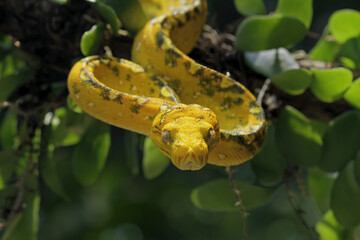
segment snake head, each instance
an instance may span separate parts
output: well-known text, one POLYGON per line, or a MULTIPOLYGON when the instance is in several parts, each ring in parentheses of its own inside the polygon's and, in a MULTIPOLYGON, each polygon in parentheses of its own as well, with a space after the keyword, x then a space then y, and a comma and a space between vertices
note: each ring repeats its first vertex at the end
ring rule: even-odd
POLYGON ((155 118, 152 126, 151 137, 156 146, 166 155, 170 158, 175 166, 182 170, 198 170, 205 166, 207 162, 209 152, 215 147, 218 142, 220 137, 219 130, 219 125, 215 113, 208 108, 198 105, 177 105, 168 107, 160 111, 160 112, 155 118))

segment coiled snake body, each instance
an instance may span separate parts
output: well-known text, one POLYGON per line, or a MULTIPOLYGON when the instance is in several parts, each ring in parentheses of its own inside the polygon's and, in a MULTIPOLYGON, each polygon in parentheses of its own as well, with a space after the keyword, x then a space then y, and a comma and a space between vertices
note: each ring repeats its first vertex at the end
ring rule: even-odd
POLYGON ((207 163, 223 166, 237 165, 252 158, 260 149, 266 134, 266 123, 263 110, 258 104, 254 96, 243 86, 229 77, 199 64, 190 58, 186 54, 190 52, 196 41, 206 20, 207 10, 206 0, 175 0, 171 1, 159 0, 151 0, 158 5, 157 13, 162 12, 159 16, 152 18, 137 35, 134 42, 132 52, 132 62, 123 59, 111 58, 102 58, 98 56, 88 57, 76 63, 69 74, 68 85, 71 96, 74 100, 84 111, 101 120, 113 125, 149 136, 160 150, 169 157, 178 168, 185 170, 196 170, 201 168, 207 163))

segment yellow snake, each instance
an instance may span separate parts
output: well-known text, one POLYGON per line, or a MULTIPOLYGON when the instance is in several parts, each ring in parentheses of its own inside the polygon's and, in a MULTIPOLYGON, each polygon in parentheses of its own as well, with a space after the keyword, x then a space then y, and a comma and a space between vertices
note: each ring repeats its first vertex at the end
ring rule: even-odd
POLYGON ((136 36, 132 50, 132 62, 122 59, 93 56, 82 59, 73 66, 68 78, 68 87, 72 98, 85 112, 107 123, 151 137, 156 146, 171 159, 174 165, 183 170, 199 170, 207 163, 222 166, 228 166, 240 164, 250 159, 259 152, 265 137, 267 128, 263 110, 256 101, 255 97, 243 86, 229 77, 199 64, 187 56, 200 34, 207 15, 207 4, 205 0, 143 0, 145 6, 149 6, 151 19, 136 36))

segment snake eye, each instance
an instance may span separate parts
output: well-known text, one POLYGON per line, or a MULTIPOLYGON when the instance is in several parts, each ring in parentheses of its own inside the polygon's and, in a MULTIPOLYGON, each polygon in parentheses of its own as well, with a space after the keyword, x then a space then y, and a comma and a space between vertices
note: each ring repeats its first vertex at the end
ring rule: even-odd
POLYGON ((216 133, 214 129, 209 129, 208 133, 205 139, 208 145, 212 145, 215 141, 216 137, 216 133))
POLYGON ((161 137, 162 141, 166 144, 169 144, 171 139, 171 136, 169 130, 166 130, 166 129, 161 132, 161 137))

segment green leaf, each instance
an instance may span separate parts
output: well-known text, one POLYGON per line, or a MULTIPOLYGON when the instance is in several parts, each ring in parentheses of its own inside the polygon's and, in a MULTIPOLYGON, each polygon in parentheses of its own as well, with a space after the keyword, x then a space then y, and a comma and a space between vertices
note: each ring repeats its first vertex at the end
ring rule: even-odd
MULTIPOLYGON (((219 179, 207 183, 193 190, 191 194, 191 200, 196 207, 200 209, 212 211, 237 211, 240 209, 234 204, 236 203, 234 193, 232 189, 228 180, 223 179, 219 179)), ((244 207, 248 210, 257 208, 262 206, 266 204, 273 195, 277 188, 266 188, 257 186, 244 182, 236 182, 237 187, 241 193, 241 197, 244 207)))
POLYGON ((360 21, 360 13, 355 10, 346 9, 342 10, 339 10, 333 13, 330 18, 329 21, 329 26, 330 30, 335 38, 339 43, 343 43, 347 41, 347 40, 351 38, 356 37, 360 34, 360 27, 359 29, 360 21))
POLYGON ((292 69, 296 69, 300 68, 300 67, 289 52, 289 51, 283 48, 274 49, 257 52, 246 52, 244 57, 247 65, 256 72, 261 74, 267 77, 272 77, 277 75, 281 73, 292 69))
POLYGON ((347 239, 350 240, 351 238, 351 233, 348 231, 342 226, 339 223, 336 219, 332 211, 330 210, 328 211, 327 211, 322 220, 316 224, 316 230, 319 235, 320 239, 321 240, 343 240, 347 239))
POLYGON ((355 177, 357 181, 359 186, 360 186, 360 147, 359 150, 355 159, 355 163, 354 167, 355 177))
POLYGON ((17 223, 6 230, 1 240, 38 240, 37 236, 39 220, 40 197, 38 193, 34 192, 26 192, 24 199, 24 205, 25 207, 24 212, 19 214, 16 218, 17 223))
POLYGON ((127 30, 135 36, 137 32, 141 30, 148 20, 148 19, 141 4, 139 0, 131 0, 133 1, 125 0, 104 0, 103 2, 108 5, 112 7, 115 11, 121 22, 127 30))
POLYGON ((17 213, 13 219, 6 228, 6 229, 2 237, 2 240, 9 240, 9 238, 18 224, 21 219, 23 215, 22 211, 21 213, 17 213))
POLYGON ((360 109, 360 78, 359 78, 355 80, 350 87, 345 93, 344 95, 344 99, 348 102, 353 106, 360 109))
POLYGON ((311 50, 309 54, 313 60, 317 60, 327 62, 332 62, 335 58, 339 50, 338 44, 332 41, 321 38, 317 43, 311 50))
POLYGON ((62 5, 67 4, 68 0, 51 0, 54 2, 62 5))
POLYGON ((62 197, 66 200, 70 200, 68 196, 64 189, 63 185, 60 179, 55 165, 55 161, 56 155, 54 157, 54 152, 55 148, 54 145, 49 143, 50 137, 52 132, 51 126, 46 126, 42 128, 41 137, 41 148, 42 150, 39 155, 38 161, 40 174, 45 183, 57 194, 62 197))
POLYGON ((9 151, 1 151, 0 154, 0 190, 4 189, 6 186, 9 180, 12 176, 19 160, 19 157, 14 154, 13 152, 9 151))
POLYGON ((150 180, 155 178, 161 174, 166 168, 169 164, 170 162, 168 158, 158 150, 156 146, 152 141, 150 137, 146 137, 144 143, 143 164, 143 169, 145 178, 150 180))
POLYGON ((293 69, 282 73, 272 78, 272 82, 279 88, 285 92, 292 95, 299 95, 305 92, 306 89, 310 86, 312 79, 312 75, 311 71, 304 69, 293 69))
POLYGON ((8 52, 11 51, 12 47, 13 46, 12 41, 9 36, 6 35, 2 33, 0 33, 0 60, 7 56, 8 52))
POLYGON ((278 148, 285 158, 287 160, 305 167, 315 166, 319 160, 321 155, 322 140, 321 135, 318 130, 309 119, 305 117, 302 113, 292 107, 288 106, 283 109, 283 110, 277 123, 276 131, 275 135, 278 148))
POLYGON ((338 53, 340 48, 333 38, 328 28, 328 26, 326 26, 324 30, 321 38, 317 43, 311 50, 309 54, 313 60, 317 60, 321 61, 330 62, 334 61, 334 60, 338 53))
POLYGON ((49 145, 48 147, 48 151, 41 156, 40 155, 39 162, 39 170, 42 178, 48 187, 53 190, 53 191, 64 199, 68 201, 70 200, 63 186, 63 185, 56 168, 55 161, 56 155, 55 157, 53 153, 55 149, 53 145, 49 145))
POLYGON ((242 22, 237 29, 235 46, 240 50, 247 51, 258 51, 276 48, 284 47, 288 48, 299 42, 306 35, 306 29, 302 22, 295 18, 286 16, 276 15, 272 15, 270 16, 253 16, 249 17, 242 22))
POLYGON ((70 109, 75 112, 77 113, 81 113, 83 112, 81 108, 75 103, 71 97, 70 93, 67 98, 67 105, 69 108, 70 109))
POLYGON ((115 35, 118 35, 118 30, 120 26, 116 13, 113 8, 107 5, 100 1, 96 1, 96 6, 103 19, 110 25, 115 35))
POLYGON ((26 70, 25 70, 13 75, 12 75, 2 78, 0 76, 0 102, 3 101, 7 100, 10 96, 17 88, 19 86, 24 83, 30 78, 31 74, 26 70))
POLYGON ((106 30, 106 25, 103 23, 97 23, 99 24, 93 26, 89 31, 87 31, 82 35, 80 45, 81 51, 84 56, 88 56, 96 54, 98 51, 103 39, 105 30, 106 30))
POLYGON ((302 22, 308 29, 311 23, 313 13, 312 4, 312 0, 279 0, 278 3, 275 13, 282 14, 286 16, 290 16, 296 18, 302 22))
POLYGON ((139 166, 139 160, 141 159, 140 154, 140 144, 142 136, 139 134, 134 132, 128 131, 127 130, 124 134, 124 138, 126 143, 122 146, 124 149, 124 156, 127 162, 127 164, 130 169, 131 173, 135 176, 139 174, 140 167, 139 166))
POLYGON ((95 119, 88 128, 82 138, 80 142, 75 147, 72 159, 72 167, 73 173, 79 182, 84 185, 89 185, 95 182, 104 165, 105 161, 107 157, 110 145, 110 138, 109 125, 101 122, 95 119))
POLYGON ((331 196, 331 208, 333 211, 336 218, 339 222, 343 226, 351 228, 357 226, 360 222, 360 206, 359 202, 360 198, 360 187, 357 183, 354 173, 354 162, 352 161, 347 164, 347 165, 341 172, 334 184, 331 196))
POLYGON ((0 55, 4 54, 4 57, 0 58, 1 59, 0 64, 0 79, 16 74, 18 74, 20 70, 24 69, 26 66, 26 62, 22 59, 21 58, 16 56, 13 51, 9 50, 5 51, 1 51, 4 52, 0 55))
POLYGON ((322 213, 325 213, 330 207, 330 195, 334 181, 335 181, 335 176, 327 173, 317 168, 310 168, 309 171, 308 181, 309 189, 317 204, 322 213))
POLYGON ((0 144, 1 148, 7 150, 11 150, 15 148, 16 147, 16 143, 15 139, 17 134, 17 124, 18 122, 16 113, 12 111, 8 111, 1 125, 0 130, 0 144))
POLYGON ((344 95, 345 91, 349 88, 352 82, 352 73, 350 70, 343 68, 332 68, 334 69, 318 70, 313 70, 313 79, 312 83, 310 87, 311 90, 317 98, 324 102, 333 102, 340 99, 344 95))
POLYGON ((355 66, 354 65, 353 69, 358 68, 359 70, 360 66, 360 36, 358 36, 358 37, 347 40, 341 47, 339 55, 343 58, 348 58, 348 59, 353 61, 355 66))
POLYGON ((51 123, 52 127, 52 132, 50 140, 50 143, 56 146, 70 146, 78 143, 80 140, 86 129, 92 121, 92 118, 85 114, 79 114, 74 112, 67 108, 58 108, 54 114, 50 113, 46 114, 44 122, 47 124, 51 123), (49 121, 49 123, 46 122, 49 121))
POLYGON ((323 136, 328 127, 328 125, 329 124, 318 121, 314 120, 310 120, 311 122, 311 124, 315 132, 316 132, 321 136, 323 136))
POLYGON ((31 76, 31 72, 30 68, 25 65, 25 61, 19 58, 12 54, 7 54, 0 62, 0 102, 6 100, 14 91, 17 87, 29 80, 31 76))
POLYGON ((254 157, 250 162, 253 170, 258 179, 262 184, 267 185, 272 185, 276 184, 282 180, 283 176, 284 170, 287 164, 286 160, 282 156, 277 147, 275 140, 275 126, 271 124, 268 130, 268 134, 264 144, 259 154, 254 157))
POLYGON ((340 57, 340 59, 339 59, 342 66, 346 68, 351 70, 355 70, 357 68, 356 64, 352 59, 345 57, 340 57))
POLYGON ((263 0, 234 0, 235 6, 238 11, 239 12, 244 15, 254 15, 265 14, 266 12, 265 6, 264 5, 263 0))
POLYGON ((355 158, 356 154, 360 147, 359 145, 360 141, 360 113, 356 111, 348 111, 337 118, 332 122, 325 133, 323 137, 323 148, 321 158, 319 162, 319 166, 326 171, 333 172, 341 170, 350 160, 355 158))

